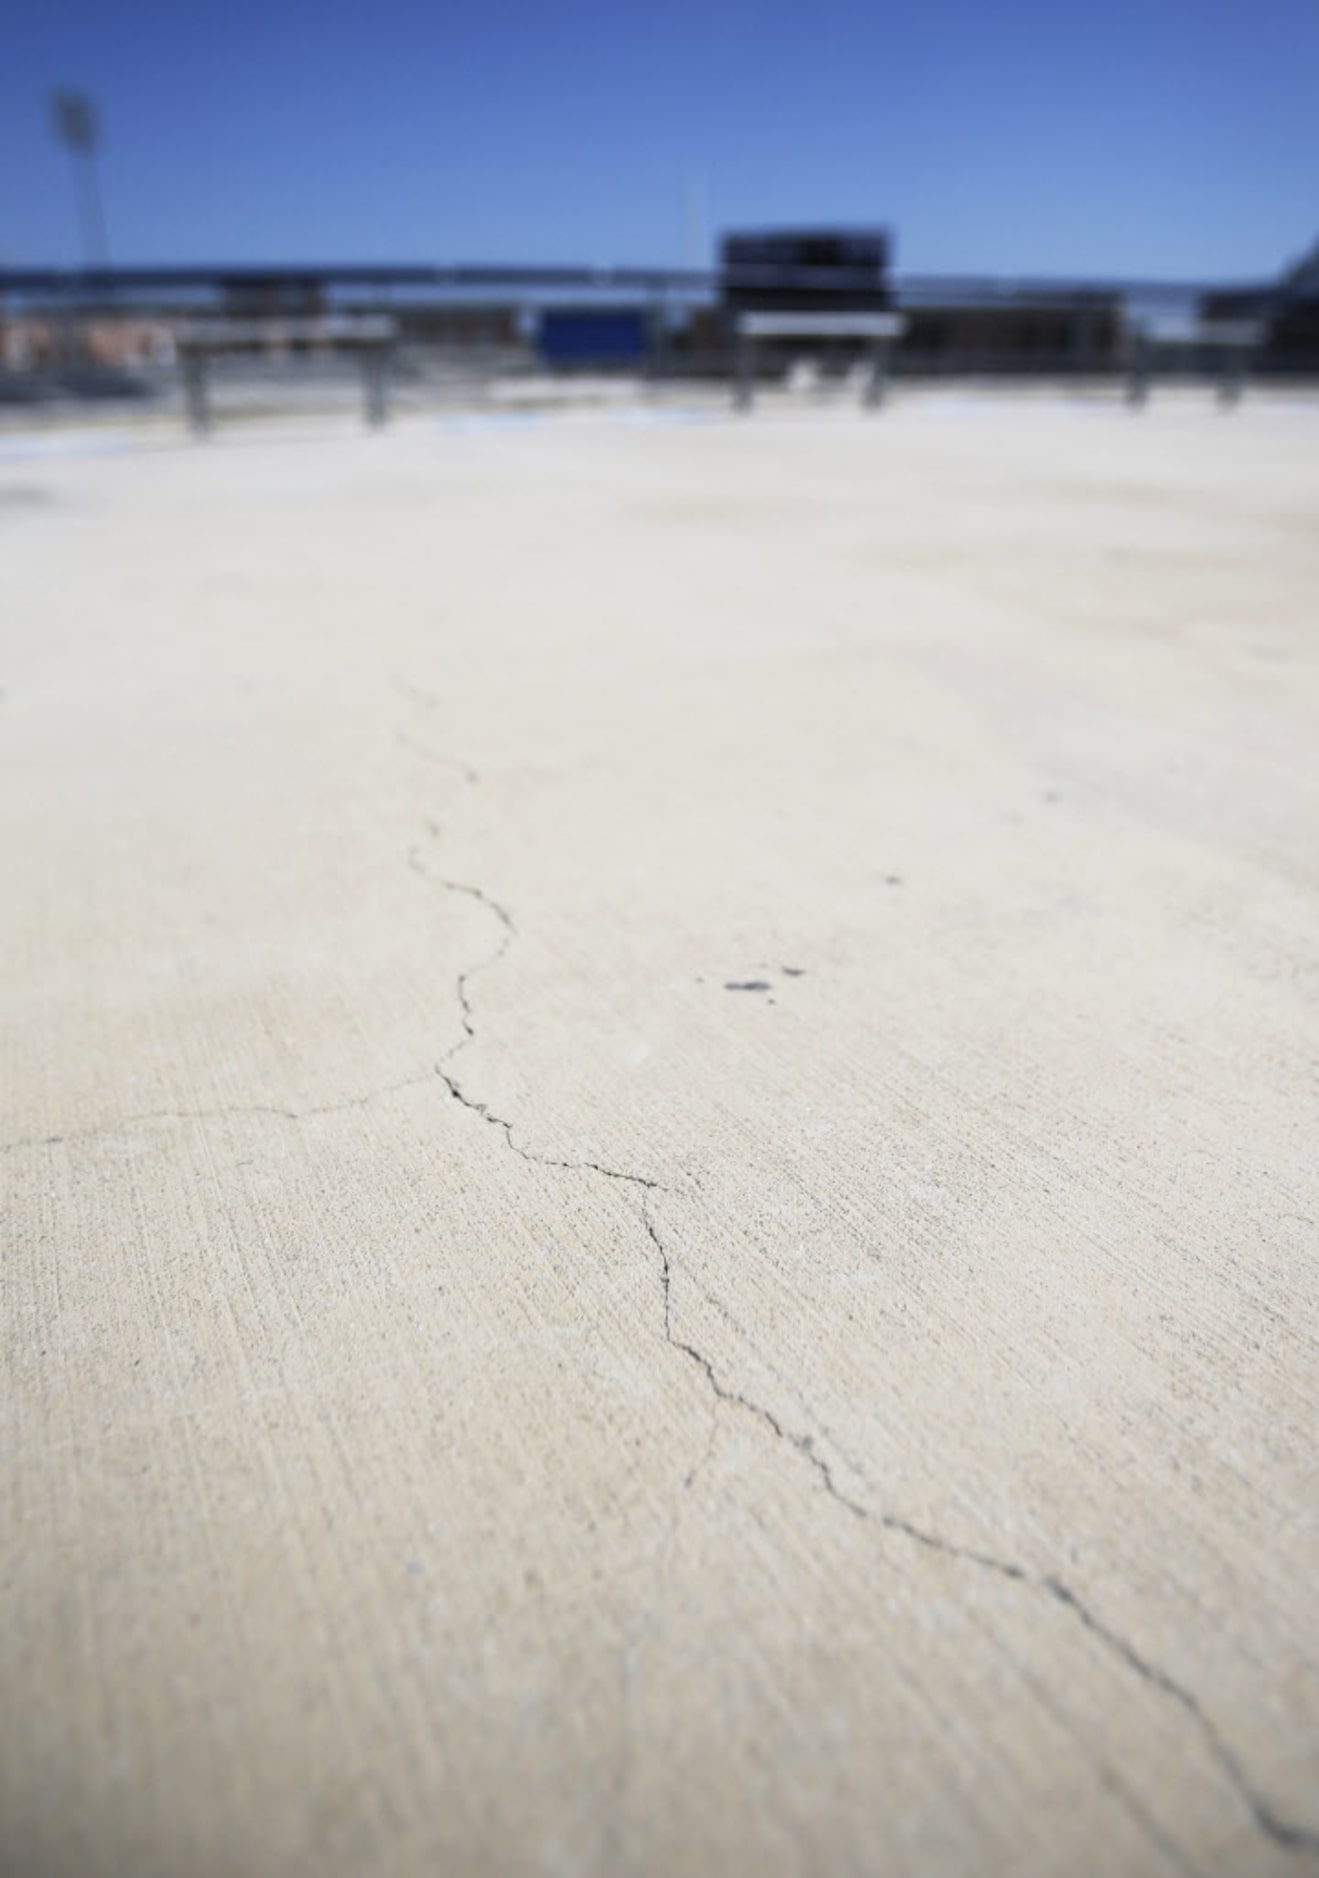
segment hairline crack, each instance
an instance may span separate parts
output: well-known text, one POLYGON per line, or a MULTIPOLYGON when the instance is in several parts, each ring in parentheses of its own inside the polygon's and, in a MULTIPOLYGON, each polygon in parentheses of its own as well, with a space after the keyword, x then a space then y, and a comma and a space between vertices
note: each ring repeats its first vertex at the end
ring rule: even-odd
POLYGON ((854 1518, 901 1537, 924 1549, 973 1566, 1049 1598, 1141 1680, 1177 1704, 1192 1723, 1209 1754, 1261 1833, 1287 1852, 1319 1852, 1319 1831, 1286 1819, 1258 1792, 1240 1759, 1187 1686, 1149 1660, 1107 1624, 1056 1574, 1034 1572, 1014 1561, 948 1540, 900 1515, 870 1506, 845 1490, 813 1435, 795 1432, 766 1405, 723 1383, 712 1359, 674 1330, 671 1256, 651 1214, 650 1194, 676 1191, 654 1178, 592 1161, 570 1161, 540 1154, 518 1142, 512 1121, 469 1093, 445 1064, 476 1040, 476 1021, 468 990, 469 979, 503 959, 518 932, 510 911, 477 886, 448 880, 439 883, 448 891, 468 895, 488 909, 504 928, 498 948, 459 975, 456 984, 464 1035, 438 1063, 437 1072, 458 1104, 503 1134, 509 1148, 527 1162, 557 1170, 591 1173, 641 1191, 640 1222, 656 1253, 660 1277, 663 1340, 697 1368, 718 1402, 746 1413, 807 1462, 825 1492, 854 1518))

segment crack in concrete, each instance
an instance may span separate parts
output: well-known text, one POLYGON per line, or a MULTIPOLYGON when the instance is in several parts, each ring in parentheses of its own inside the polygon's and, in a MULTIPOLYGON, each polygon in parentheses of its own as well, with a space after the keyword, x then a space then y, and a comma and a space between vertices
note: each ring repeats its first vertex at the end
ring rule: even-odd
MULTIPOLYGON (((437 1067, 423 1074, 396 1081, 332 1103, 297 1110, 272 1104, 234 1104, 194 1110, 155 1110, 132 1114, 86 1128, 41 1136, 27 1136, 0 1143, 0 1156, 54 1146, 83 1144, 131 1128, 170 1122, 200 1122, 262 1115, 295 1123, 321 1116, 350 1111, 439 1078, 443 1074, 437 1067)), ((467 785, 479 784, 479 773, 470 765, 429 750, 398 731, 396 742, 442 767, 456 771, 467 785)), ((507 927, 506 943, 494 957, 502 956, 514 929, 506 912, 477 888, 461 888, 455 883, 443 883, 457 891, 467 891, 497 915, 507 927)), ((430 711, 438 707, 438 698, 396 677, 394 683, 399 692, 430 711)), ((470 1007, 466 999, 466 980, 482 967, 474 967, 459 976, 459 997, 464 1013, 465 1043, 471 1039, 470 1007)), ((415 849, 409 853, 409 863, 427 880, 432 878, 415 849)), ((427 831, 437 839, 442 832, 436 822, 426 822, 427 831)))
POLYGON ((1072 1613, 1081 1624, 1140 1677, 1179 1704, 1194 1721, 1212 1755, 1250 1811, 1258 1828, 1287 1851, 1319 1853, 1319 1830, 1300 1826, 1284 1818, 1255 1789, 1242 1763, 1193 1694, 1184 1684, 1150 1661, 1100 1619, 1068 1586, 1051 1574, 1037 1581, 1048 1594, 1072 1613))
POLYGON ((514 1134, 514 1123, 495 1113, 488 1104, 468 1094, 456 1078, 443 1068, 443 1059, 436 1072, 452 1096, 462 1107, 503 1132, 510 1149, 529 1164, 558 1170, 593 1173, 610 1180, 648 1190, 670 1191, 655 1180, 593 1161, 566 1160, 541 1154, 520 1144, 514 1134))
MULTIPOLYGON (((458 1077, 445 1066, 476 1040, 475 1015, 469 988, 472 979, 503 960, 517 936, 517 926, 509 910, 480 886, 431 874, 417 848, 408 853, 409 866, 447 893, 465 896, 480 905, 497 920, 502 929, 496 948, 460 972, 454 983, 463 1034, 436 1064, 436 1073, 459 1104, 503 1132, 512 1151, 531 1164, 562 1170, 587 1172, 644 1190, 659 1190, 660 1183, 647 1177, 589 1160, 574 1161, 545 1155, 522 1145, 515 1137, 513 1121, 496 1113, 489 1104, 469 1094, 458 1077)), ((439 834, 434 824, 427 824, 430 834, 439 834)))
MULTIPOLYGON (((1103 1751, 1079 1729, 1073 1720, 1054 1698, 1047 1686, 1012 1650, 1006 1649, 1006 1654, 1015 1671, 1055 1722, 1077 1745, 1090 1761, 1101 1785, 1128 1816, 1136 1828, 1162 1856, 1187 1878, 1206 1878, 1201 1867, 1191 1862, 1181 1849, 1164 1831, 1133 1790, 1112 1765, 1103 1751)), ((1000 1639, 994 1639, 1000 1649, 1005 1648, 1000 1639)), ((984 1632, 986 1626, 978 1622, 976 1626, 984 1632)))
MULTIPOLYGON (((565 1171, 590 1172, 610 1180, 646 1190, 662 1190, 660 1183, 647 1177, 589 1160, 569 1160, 546 1155, 524 1146, 515 1138, 513 1121, 499 1115, 485 1102, 470 1095, 456 1077, 443 1066, 474 1038, 469 1011, 465 1006, 463 1014, 466 1036, 436 1065, 436 1072, 450 1094, 461 1106, 503 1132, 510 1150, 531 1164, 565 1171)), ((460 1002, 465 995, 460 978, 460 1002)), ((475 891, 470 889, 456 888, 461 891, 475 891)))
POLYGON ((813 1470, 826 1493, 854 1517, 901 1536, 929 1550, 966 1562, 1049 1597, 1144 1681, 1177 1703, 1191 1719, 1209 1752, 1261 1831, 1281 1847, 1292 1852, 1319 1852, 1319 1832, 1288 1821, 1257 1792, 1243 1764, 1190 1690, 1170 1674, 1152 1663, 1109 1626, 1063 1581, 1054 1574, 1039 1575, 1012 1561, 952 1542, 901 1516, 865 1505, 840 1486, 830 1462, 819 1452, 813 1436, 796 1433, 763 1404, 723 1384, 710 1358, 672 1330, 671 1256, 646 1209, 643 1222, 660 1261, 665 1340, 696 1364, 716 1398, 749 1414, 799 1454, 813 1470))
POLYGON ((187 1123, 264 1116, 296 1123, 322 1116, 342 1113, 367 1106, 391 1095, 434 1082, 438 1072, 432 1069, 423 1074, 409 1077, 331 1103, 296 1109, 269 1104, 232 1104, 203 1109, 164 1109, 134 1113, 86 1128, 53 1135, 21 1137, 0 1145, 0 1155, 59 1145, 74 1145, 119 1133, 126 1129, 169 1122, 187 1123))
MULTIPOLYGON (((498 947, 457 975, 456 992, 463 1034, 428 1074, 408 1078, 332 1103, 297 1110, 268 1104, 226 1105, 210 1109, 150 1111, 71 1133, 27 1137, 0 1144, 0 1155, 37 1148, 76 1143, 159 1122, 199 1122, 263 1115, 296 1123, 315 1117, 346 1112, 439 1079, 462 1107, 502 1133, 510 1150, 534 1166, 596 1175, 640 1192, 640 1221, 659 1261, 663 1339, 698 1369, 716 1401, 746 1413, 804 1460, 827 1495, 853 1517, 945 1557, 967 1563, 1049 1598, 1143 1682, 1177 1704, 1192 1722, 1205 1747, 1261 1832, 1285 1851, 1319 1853, 1319 1831, 1284 1818, 1256 1789, 1243 1764, 1188 1687, 1144 1656, 1100 1618, 1063 1580, 1052 1574, 1039 1575, 1015 1562, 951 1541, 899 1515, 869 1506, 846 1491, 812 1435, 797 1433, 765 1405, 722 1382, 713 1360, 674 1329, 671 1256, 650 1212, 650 1194, 676 1191, 651 1177, 590 1160, 568 1160, 539 1153, 516 1140, 513 1122, 472 1095, 445 1065, 477 1039, 476 1019, 469 988, 472 979, 501 961, 519 934, 511 912, 479 886, 433 876, 415 848, 407 857, 413 869, 448 892, 466 896, 481 905, 502 927, 498 947)), ((435 757, 475 784, 478 774, 468 766, 435 757)), ((690 1490, 698 1464, 683 1484, 690 1490)), ((438 837, 438 827, 428 823, 428 832, 438 837)))
POLYGON ((641 1190, 640 1220, 658 1259, 662 1301, 662 1329, 665 1342, 686 1357, 699 1371, 716 1400, 749 1415, 805 1461, 827 1494, 854 1518, 901 1537, 930 1552, 973 1566, 1048 1598, 1147 1685, 1178 1705, 1192 1723, 1206 1750, 1261 1832, 1284 1851, 1319 1853, 1319 1830, 1299 1825, 1280 1814, 1257 1790, 1240 1759, 1187 1686, 1153 1663, 1102 1620, 1083 1599, 1055 1574, 1038 1574, 1013 1561, 947 1539, 898 1514, 869 1506, 846 1491, 812 1435, 797 1433, 764 1404, 725 1384, 710 1357, 674 1330, 671 1255, 654 1222, 649 1203, 650 1193, 676 1191, 652 1178, 590 1161, 568 1161, 538 1154, 516 1141, 513 1123, 470 1094, 443 1065, 476 1039, 476 1020, 467 986, 472 976, 493 966, 506 954, 518 932, 510 912, 481 890, 465 883, 443 881, 446 890, 467 894, 488 908, 505 928, 497 950, 458 976, 457 989, 464 1035, 437 1067, 452 1097, 471 1113, 502 1132, 510 1149, 532 1164, 569 1171, 590 1172, 641 1190))
POLYGON ((395 740, 398 745, 426 761, 455 772, 467 783, 475 785, 480 781, 479 772, 463 761, 447 757, 433 750, 402 731, 395 734, 395 740))
MULTIPOLYGON (((473 977, 491 968, 504 958, 517 936, 516 926, 509 911, 480 887, 442 878, 438 883, 446 892, 468 896, 489 911, 499 922, 503 929, 499 944, 492 953, 460 972, 455 983, 464 1035, 445 1055, 442 1061, 448 1061, 476 1038, 474 1014, 468 987, 473 977)), ((432 878, 421 863, 420 870, 426 878, 432 878)))

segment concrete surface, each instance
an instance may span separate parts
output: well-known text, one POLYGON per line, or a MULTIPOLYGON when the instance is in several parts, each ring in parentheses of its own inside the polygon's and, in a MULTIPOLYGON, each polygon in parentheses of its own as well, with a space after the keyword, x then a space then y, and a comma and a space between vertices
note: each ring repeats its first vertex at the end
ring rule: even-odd
POLYGON ((6 1205, 0 1719, 0 1853, 12 1873, 207 1878, 441 1874, 1281 1874, 1319 1865, 1315 1027, 1319 782, 1319 403, 1261 398, 1226 418, 1203 396, 1165 398, 1139 418, 1104 399, 908 396, 881 418, 768 410, 748 422, 625 413, 524 423, 243 431, 202 448, 124 437, 0 462, 6 1205))

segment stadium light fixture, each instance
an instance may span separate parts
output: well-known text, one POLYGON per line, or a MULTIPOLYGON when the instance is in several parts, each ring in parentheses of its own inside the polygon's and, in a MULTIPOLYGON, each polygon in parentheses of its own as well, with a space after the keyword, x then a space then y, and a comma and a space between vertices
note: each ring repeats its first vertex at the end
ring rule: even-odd
POLYGON ((105 216, 97 164, 97 155, 101 139, 98 115, 93 100, 85 93, 63 89, 52 94, 52 112, 57 136, 70 153, 73 164, 78 216, 85 267, 108 267, 110 259, 105 216))

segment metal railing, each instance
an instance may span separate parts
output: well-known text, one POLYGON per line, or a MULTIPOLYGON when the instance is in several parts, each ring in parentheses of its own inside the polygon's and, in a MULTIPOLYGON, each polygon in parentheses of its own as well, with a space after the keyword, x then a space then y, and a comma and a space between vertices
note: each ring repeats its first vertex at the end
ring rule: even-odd
MULTIPOLYGON (((17 345, 0 354, 0 398, 118 395, 131 388, 132 366, 95 365, 90 334, 122 332, 136 320, 161 334, 161 357, 139 369, 139 391, 182 396, 192 428, 203 435, 215 421, 211 390, 215 376, 269 378, 273 396, 280 357, 306 354, 306 384, 327 356, 352 355, 368 423, 385 422, 394 385, 414 384, 418 397, 436 376, 416 361, 468 362, 477 379, 498 352, 502 373, 535 371, 537 319, 563 295, 604 306, 623 298, 652 308, 652 344, 643 368, 650 379, 731 378, 744 405, 757 379, 775 378, 815 345, 826 366, 847 350, 811 316, 812 331, 753 334, 720 304, 720 272, 690 267, 371 263, 0 269, 0 335, 45 327, 44 352, 28 373, 12 367, 17 345), (458 337, 461 313, 496 293, 511 330, 500 348, 479 347, 458 337), (453 338, 421 331, 447 312, 455 315, 453 338)), ((1154 377, 1188 369, 1215 377, 1224 403, 1234 402, 1259 358, 1270 319, 1285 297, 1281 282, 897 274, 888 281, 903 335, 850 334, 858 349, 853 372, 867 371, 867 400, 878 403, 889 375, 1104 375, 1124 383, 1132 405, 1144 402, 1154 377)))

